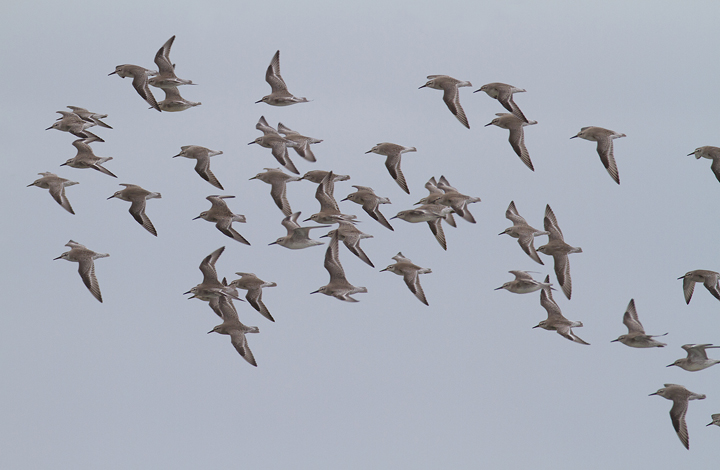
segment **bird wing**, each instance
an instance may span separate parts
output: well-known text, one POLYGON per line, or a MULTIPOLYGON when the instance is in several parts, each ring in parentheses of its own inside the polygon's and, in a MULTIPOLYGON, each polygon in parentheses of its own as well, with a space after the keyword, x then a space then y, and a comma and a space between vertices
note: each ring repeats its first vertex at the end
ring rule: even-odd
POLYGON ((132 201, 129 211, 135 220, 140 224, 148 231, 153 235, 157 236, 157 232, 149 218, 145 213, 146 202, 146 198, 137 198, 132 201))

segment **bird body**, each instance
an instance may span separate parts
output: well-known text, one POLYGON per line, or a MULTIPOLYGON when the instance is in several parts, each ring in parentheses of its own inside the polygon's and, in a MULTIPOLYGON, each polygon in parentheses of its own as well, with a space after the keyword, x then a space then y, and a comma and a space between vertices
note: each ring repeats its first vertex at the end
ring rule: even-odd
POLYGON ((98 281, 95 274, 94 260, 100 258, 109 257, 109 254, 98 253, 88 249, 83 245, 71 240, 65 246, 72 248, 67 252, 63 253, 54 260, 63 259, 79 263, 78 271, 83 282, 88 289, 99 302, 103 303, 98 281))
POLYGON ((126 188, 116 192, 107 199, 116 198, 131 202, 131 206, 129 211, 133 218, 149 232, 157 237, 157 232, 149 218, 145 213, 146 201, 153 198, 161 198, 161 193, 148 191, 137 185, 131 184, 119 184, 126 188))

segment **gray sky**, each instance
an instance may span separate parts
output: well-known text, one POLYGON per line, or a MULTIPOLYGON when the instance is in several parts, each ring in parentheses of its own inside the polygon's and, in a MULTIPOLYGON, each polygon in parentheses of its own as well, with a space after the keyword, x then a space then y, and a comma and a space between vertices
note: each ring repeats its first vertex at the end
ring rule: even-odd
MULTIPOLYGON (((0 389, 0 467, 7 468, 325 468, 518 468, 707 467, 716 460, 720 429, 705 426, 720 409, 720 367, 693 373, 665 366, 684 356, 683 343, 720 343, 720 303, 699 285, 688 307, 678 277, 693 269, 720 270, 716 241, 720 225, 714 206, 720 187, 707 162, 685 156, 701 145, 719 145, 717 3, 598 2, 449 2, 442 6, 412 2, 246 2, 67 2, 12 3, 0 16, 0 59, 5 71, 2 90, 5 167, 0 191, 6 221, 0 349, 4 385, 0 389), (470 207, 478 223, 445 228, 448 250, 443 251, 425 225, 393 220, 394 233, 382 227, 351 202, 340 203, 342 211, 358 215, 361 230, 374 236, 361 244, 377 269, 368 267, 341 246, 340 257, 350 283, 368 288, 355 305, 308 293, 327 283, 323 246, 294 251, 267 244, 285 234, 267 184, 247 180, 266 167, 278 167, 269 150, 247 144, 261 134, 254 127, 260 116, 325 141, 315 146, 316 164, 290 154, 300 171, 330 169, 353 178, 334 187, 339 200, 362 184, 393 201, 381 209, 388 218, 427 195, 423 185, 432 176, 445 175, 461 192, 483 199, 470 207), (584 347, 533 326, 546 317, 537 293, 518 295, 493 289, 512 279, 511 269, 532 270, 555 278, 550 257, 541 267, 524 254, 512 238, 496 235, 511 224, 503 216, 511 199, 531 225, 541 228, 545 204, 551 204, 567 242, 584 250, 570 256, 574 297, 554 296, 566 317, 585 323, 574 332, 592 345, 584 347), (253 369, 235 352, 227 336, 205 334, 220 322, 206 304, 181 295, 201 280, 200 260, 221 245, 227 247, 217 264, 219 274, 233 280, 235 271, 253 272, 279 286, 264 290, 264 300, 277 322, 269 322, 244 303, 236 303, 242 321, 261 330, 247 338, 259 365, 253 369), (179 114, 150 111, 128 80, 108 75, 120 63, 153 67, 154 52, 172 35, 177 36, 170 55, 178 75, 199 85, 180 89, 184 97, 204 104, 179 114), (114 157, 105 166, 119 177, 58 166, 75 155, 71 134, 44 130, 68 104, 104 113, 113 129, 92 128, 107 142, 91 144, 97 155, 114 157), (476 88, 495 80, 527 89, 514 99, 535 126, 525 127, 525 138, 536 172, 529 171, 509 147, 507 131, 488 124, 503 107, 476 88), (689 403, 690 452, 682 448, 669 419, 670 401, 648 396, 666 383, 678 383, 708 398, 689 403), (190 220, 211 205, 203 198, 212 194, 236 195, 228 204, 249 221, 234 227, 253 244, 249 248, 224 236, 205 220, 190 220), (75 264, 56 260, 70 238, 111 257, 95 261, 104 304, 97 303, 81 282, 75 264), (666 348, 638 351, 610 341, 625 333, 621 315, 632 297, 647 332, 666 335, 666 348), (105 199, 121 188, 117 183, 133 183, 163 194, 146 205, 159 236, 151 236, 127 214, 129 203, 105 199), (600 163, 593 142, 570 138, 585 126, 599 126, 628 134, 613 143, 622 185, 615 184, 600 163), (459 91, 471 128, 466 130, 447 110, 439 90, 418 89, 430 74, 446 74, 474 84, 459 91), (281 108, 253 103, 271 91, 263 75, 276 49, 289 91, 312 102, 281 108), (430 307, 422 305, 395 274, 379 272, 398 251, 433 273, 420 276, 430 307), (384 141, 418 148, 401 161, 412 194, 403 193, 384 168, 384 157, 364 152, 384 141), (210 166, 227 190, 221 193, 193 172, 194 161, 170 158, 191 143, 223 151, 210 166), (66 190, 76 216, 61 209, 43 189, 25 187, 44 170, 81 183, 66 190)), ((314 185, 304 181, 288 185, 289 203, 306 218, 318 210, 314 185)))

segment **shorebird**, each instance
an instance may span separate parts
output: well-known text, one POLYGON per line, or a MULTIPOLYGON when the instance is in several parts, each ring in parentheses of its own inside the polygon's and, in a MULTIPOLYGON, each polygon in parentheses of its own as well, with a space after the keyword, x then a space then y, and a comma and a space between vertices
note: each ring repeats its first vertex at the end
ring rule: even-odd
POLYGON ((37 174, 44 176, 43 177, 26 186, 28 187, 35 186, 44 189, 49 189, 50 195, 66 210, 72 214, 75 214, 65 193, 65 187, 74 185, 79 183, 75 182, 59 177, 55 174, 50 172, 42 172, 37 174))
POLYGON ((589 127, 583 127, 579 133, 570 139, 578 137, 591 141, 597 141, 597 151, 600 157, 602 163, 610 175, 617 184, 620 184, 618 171, 613 152, 613 141, 611 140, 627 136, 617 132, 599 127, 589 127))
POLYGON ((527 167, 534 171, 534 168, 524 141, 524 132, 523 127, 525 126, 537 124, 537 121, 527 121, 514 114, 506 113, 496 113, 497 118, 493 119, 490 123, 486 124, 485 127, 492 125, 509 130, 509 142, 516 153, 527 167))
POLYGON ((224 196, 216 195, 212 195, 205 198, 213 204, 210 210, 201 212, 201 214, 193 219, 194 220, 202 218, 207 221, 215 223, 218 230, 225 235, 243 244, 251 245, 242 235, 232 228, 232 222, 246 223, 246 218, 244 215, 234 214, 223 199, 234 198, 235 196, 228 195, 224 196))
POLYGON ((697 282, 702 282, 708 291, 716 298, 720 301, 720 287, 719 283, 720 273, 708 270, 694 270, 688 272, 683 276, 682 276, 677 279, 683 279, 683 290, 686 303, 689 304, 693 294, 696 281, 697 282))
POLYGON ((658 395, 662 397, 673 401, 673 405, 670 411, 670 415, 673 426, 682 444, 689 450, 689 439, 685 417, 687 412, 689 400, 701 399, 705 399, 707 395, 701 394, 697 394, 690 391, 683 386, 674 384, 664 384, 664 388, 660 389, 656 392, 649 394, 649 396, 658 395))
POLYGON ((155 55, 154 61, 158 68, 158 73, 148 79, 148 84, 162 89, 174 88, 181 85, 193 85, 192 81, 178 78, 175 74, 175 67, 169 57, 170 51, 175 38, 174 34, 170 39, 165 42, 155 55))
POLYGON ((273 57, 266 71, 265 79, 271 87, 271 94, 265 96, 255 103, 265 102, 270 105, 277 106, 286 106, 298 103, 308 102, 307 98, 299 98, 294 96, 289 92, 286 84, 281 76, 279 57, 280 51, 278 50, 273 57))
POLYGON ((712 146, 704 146, 698 148, 687 156, 694 156, 698 159, 703 158, 712 159, 711 169, 719 182, 720 180, 720 148, 712 146))
POLYGON ((87 143, 96 142, 94 141, 104 142, 104 140, 87 130, 88 128, 96 125, 94 122, 85 120, 75 113, 63 111, 57 111, 58 114, 61 114, 61 117, 49 127, 46 130, 56 129, 57 130, 70 133, 87 143))
POLYGON ((277 206, 282 211, 284 215, 289 216, 292 212, 291 208, 286 195, 286 182, 298 181, 302 178, 285 174, 280 168, 264 168, 265 172, 259 173, 249 180, 257 179, 271 185, 271 190, 270 194, 277 206))
POLYGON ((230 285, 236 288, 247 290, 246 299, 252 307, 269 320, 274 322, 274 319, 265 305, 262 301, 262 288, 269 287, 275 287, 278 285, 274 282, 267 282, 260 279, 253 273, 235 272, 242 277, 231 282, 230 285))
POLYGON ((116 70, 107 75, 116 74, 122 78, 131 77, 133 78, 132 85, 141 97, 156 110, 161 111, 161 109, 158 104, 149 88, 149 75, 155 75, 158 73, 139 66, 128 64, 116 66, 116 70))
POLYGON ((165 93, 165 99, 157 103, 162 111, 171 112, 178 112, 186 110, 192 107, 198 106, 202 104, 201 102, 192 102, 187 100, 182 97, 177 87, 164 87, 162 88, 165 93))
POLYGON ((81 139, 77 139, 72 144, 77 150, 76 156, 68 160, 59 166, 68 166, 80 169, 86 169, 90 168, 110 176, 115 177, 117 176, 102 166, 103 163, 113 159, 113 157, 99 157, 95 155, 91 147, 81 139))
POLYGON ((335 199, 330 193, 329 187, 334 175, 331 170, 323 179, 316 190, 315 196, 321 207, 320 212, 314 214, 304 221, 314 220, 316 223, 327 224, 333 224, 342 221, 351 222, 357 217, 354 215, 349 215, 343 214, 339 211, 339 207, 335 199))
POLYGON ((647 335, 639 319, 635 306, 634 299, 631 299, 623 316, 623 322, 628 329, 628 334, 620 336, 610 342, 620 342, 628 346, 636 348, 663 347, 667 345, 651 338, 668 335, 667 334, 659 335, 647 335))
POLYGON ((310 147, 311 144, 315 144, 323 142, 323 140, 305 136, 296 131, 292 130, 281 123, 278 123, 278 127, 277 131, 285 136, 286 139, 296 143, 293 147, 297 154, 306 160, 312 162, 316 162, 316 159, 310 147))
POLYGON ((573 333, 572 328, 583 326, 582 322, 569 320, 563 316, 559 307, 552 297, 551 289, 549 286, 549 276, 546 276, 544 283, 547 285, 542 288, 540 299, 541 306, 545 308, 548 315, 547 319, 542 321, 537 325, 532 328, 540 327, 547 330, 555 330, 559 334, 567 339, 580 344, 590 345, 573 333))
POLYGON ((467 207, 467 204, 479 202, 482 200, 478 197, 473 197, 462 194, 455 188, 451 186, 446 178, 442 174, 437 184, 437 188, 443 191, 444 193, 435 199, 434 203, 444 205, 452 208, 454 212, 470 223, 477 223, 467 207))
POLYGON ((716 414, 711 414, 712 422, 706 425, 707 426, 715 425, 720 426, 720 413, 716 414))
POLYGON ((534 280, 528 271, 514 270, 508 272, 512 274, 516 277, 513 281, 505 282, 502 286, 495 289, 496 290, 505 289, 512 293, 521 294, 530 293, 545 288, 551 288, 552 284, 547 281, 545 283, 534 280))
POLYGON ((337 237, 339 241, 343 241, 348 250, 368 265, 374 268, 374 266, 359 244, 362 239, 369 238, 373 238, 373 236, 363 233, 352 224, 352 223, 340 220, 339 223, 338 228, 321 237, 337 237))
POLYGON ((419 280, 419 274, 433 273, 430 268, 422 268, 412 263, 410 259, 403 256, 404 255, 400 252, 392 258, 397 262, 381 270, 380 272, 387 271, 402 276, 406 284, 412 293, 424 304, 429 306, 429 305, 419 280))
POLYGON ((393 228, 378 208, 380 204, 390 204, 390 199, 377 196, 372 188, 358 185, 354 185, 352 186, 358 190, 355 192, 350 194, 345 198, 341 200, 341 202, 347 200, 360 204, 367 214, 384 226, 394 232, 393 228))
MULTIPOLYGON (((200 300, 207 301, 212 309, 219 317, 223 318, 221 301, 230 301, 231 299, 242 300, 238 298, 235 287, 231 286, 219 281, 215 265, 218 259, 226 247, 223 246, 210 254, 203 259, 199 267, 200 270, 203 275, 203 281, 183 294, 192 294, 189 299, 196 298, 200 300)), ((234 309, 231 302, 228 304, 234 309)))
POLYGON ((219 299, 219 309, 223 323, 214 327, 208 334, 213 332, 225 335, 229 335, 231 339, 231 343, 239 354, 250 364, 257 367, 257 364, 253 354, 248 345, 247 339, 245 335, 248 333, 259 333, 259 328, 255 326, 249 327, 240 322, 238 317, 237 312, 232 304, 232 300, 223 297, 219 299))
POLYGON ((446 239, 440 221, 442 219, 447 219, 448 214, 453 210, 449 207, 436 204, 426 204, 413 209, 401 211, 395 216, 390 219, 399 218, 411 223, 427 222, 432 232, 443 249, 447 251, 446 239))
POLYGON ((357 302, 359 301, 350 296, 357 293, 367 293, 366 287, 356 287, 350 284, 347 280, 342 266, 339 260, 339 245, 337 235, 333 235, 326 252, 324 266, 330 276, 330 280, 328 284, 319 288, 318 290, 311 292, 311 294, 320 293, 331 296, 343 301, 352 302, 357 302))
POLYGON ((293 147, 298 144, 280 135, 275 129, 268 125, 264 117, 262 115, 255 128, 263 132, 263 136, 257 138, 252 142, 247 145, 257 144, 265 148, 270 148, 273 155, 280 164, 293 173, 299 174, 299 172, 289 157, 288 147, 293 147))
POLYGON ((131 184, 119 184, 126 188, 116 192, 106 199, 118 198, 122 200, 132 202, 129 211, 133 218, 149 232, 157 237, 157 232, 149 218, 145 213, 146 199, 161 198, 161 193, 148 191, 137 185, 131 184))
POLYGON ((529 225, 524 218, 520 216, 513 201, 511 201, 505 214, 506 218, 513 222, 513 226, 506 229, 498 235, 506 234, 518 239, 518 243, 525 253, 538 263, 544 265, 534 247, 534 237, 541 235, 548 235, 549 231, 541 231, 529 225))
POLYGON ((385 164, 390 174, 397 183, 406 193, 410 194, 405 178, 400 167, 402 154, 408 152, 416 152, 416 147, 404 147, 397 144, 385 142, 378 144, 365 153, 374 153, 387 156, 385 164))
MULTIPOLYGON (((438 183, 433 175, 424 186, 429 192, 429 196, 422 198, 417 202, 413 205, 433 204, 437 204, 439 199, 444 196, 445 192, 438 187, 438 183)), ((453 227, 457 227, 456 223, 453 216, 453 212, 449 212, 444 220, 453 227)))
POLYGON ((322 245, 325 243, 315 240, 311 240, 309 237, 309 230, 317 228, 326 228, 331 226, 329 225, 325 225, 304 227, 300 227, 297 221, 301 213, 302 212, 296 212, 285 217, 281 222, 287 231, 287 235, 279 238, 274 242, 270 243, 269 245, 277 244, 290 249, 301 249, 318 245, 322 245))
MULTIPOLYGON (((305 173, 299 180, 306 180, 312 182, 316 184, 320 184, 328 174, 331 171, 317 170, 312 170, 305 173)), ((325 183, 326 187, 326 192, 332 197, 334 197, 334 183, 340 181, 345 181, 350 179, 350 175, 340 175, 333 172, 332 177, 325 183)))
POLYGON ((527 123, 528 121, 513 99, 513 93, 526 92, 526 90, 502 83, 495 82, 493 83, 485 84, 479 89, 474 91, 473 93, 484 91, 490 97, 498 100, 504 108, 527 123))
POLYGON ((181 152, 173 157, 183 157, 192 159, 196 159, 195 171, 205 180, 214 186, 222 190, 225 190, 210 169, 210 157, 222 154, 224 153, 221 151, 214 151, 204 147, 195 145, 181 146, 181 152))
POLYGON ((86 109, 81 107, 71 106, 66 106, 75 114, 85 121, 93 123, 99 126, 111 129, 113 128, 101 120, 107 117, 109 115, 105 114, 94 113, 86 109))
POLYGON ((79 267, 78 271, 83 282, 92 294, 99 302, 103 303, 98 281, 95 274, 94 260, 100 258, 109 257, 109 254, 98 253, 88 249, 83 245, 71 240, 64 246, 71 247, 70 251, 63 253, 54 260, 63 259, 78 263, 79 267))
POLYGON ((686 344, 681 347, 687 352, 687 357, 676 360, 673 364, 669 365, 666 367, 677 366, 687 371, 699 371, 720 363, 720 360, 709 359, 707 355, 706 349, 711 348, 720 348, 720 346, 715 346, 711 344, 686 344))
POLYGON ((467 118, 459 100, 459 96, 458 87, 472 86, 471 82, 458 80, 452 77, 445 75, 429 75, 427 83, 418 88, 420 89, 425 87, 443 90, 443 100, 451 112, 468 130, 469 126, 467 118))
POLYGON ((549 240, 547 244, 537 248, 537 251, 553 257, 554 261, 554 268, 559 284, 569 300, 572 292, 572 283, 570 273, 570 267, 568 257, 569 253, 581 253, 582 249, 578 247, 573 247, 564 242, 564 238, 554 213, 548 204, 546 206, 544 224, 545 231, 549 232, 548 236, 549 240))

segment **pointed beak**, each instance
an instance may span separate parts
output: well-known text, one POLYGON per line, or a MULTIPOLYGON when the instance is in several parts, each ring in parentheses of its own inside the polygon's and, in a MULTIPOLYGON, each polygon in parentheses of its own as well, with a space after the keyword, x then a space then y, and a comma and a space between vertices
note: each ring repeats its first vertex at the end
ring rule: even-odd
POLYGON ((612 340, 611 342, 617 342, 620 340, 618 339, 614 339, 616 340, 612 340))
POLYGON ((113 195, 109 197, 108 196, 107 200, 111 199, 115 197, 115 195, 113 195))
POLYGON ((349 196, 343 199, 341 199, 341 201, 339 202, 341 202, 345 201, 349 199, 349 196))
POLYGON ((206 333, 209 334, 213 332, 213 330, 212 330, 208 332, 206 333))
POLYGON ((32 183, 28 185, 25 187, 30 187, 34 185, 34 183, 32 183))
POLYGON ((659 395, 657 394, 659 393, 655 392, 650 394, 647 396, 659 395))
POLYGON ((688 156, 692 156, 696 154, 694 152, 687 155, 688 156))
POLYGON ((305 218, 304 222, 310 221, 312 219, 310 218, 306 219, 305 218))
POLYGON ((372 150, 368 150, 370 151, 365 152, 365 154, 372 153, 372 150))
POLYGON ((258 176, 253 176, 255 177, 252 177, 248 180, 258 179, 258 176))
POLYGON ((483 127, 487 127, 493 124, 492 123, 492 122, 487 124, 483 127))
POLYGON ((427 86, 427 84, 421 86, 417 89, 419 89, 423 88, 427 86))
POLYGON ((388 271, 388 268, 387 267, 379 271, 380 272, 388 271))
POLYGON ((667 367, 671 367, 675 365, 676 364, 671 364, 669 365, 665 366, 667 367))
POLYGON ((53 260, 57 260, 62 258, 62 255, 58 257, 53 259, 53 260))
POLYGON ((532 327, 533 329, 536 328, 540 327, 540 325, 537 325, 532 327))
POLYGON ((262 98, 261 100, 255 102, 255 104, 257 104, 263 102, 262 98))
POLYGON ((677 278, 678 280, 683 279, 684 279, 685 276, 684 276, 677 278))
POLYGON ((46 129, 44 130, 48 130, 52 129, 52 126, 51 126, 46 129))
POLYGON ((310 293, 311 294, 315 294, 320 292, 321 291, 317 290, 310 293))
POLYGON ((200 216, 202 215, 200 215, 196 217, 191 220, 196 220, 202 217, 200 216))
POLYGON ((113 74, 116 74, 117 72, 118 71, 114 71, 110 73, 107 75, 109 76, 113 74))
POLYGON ((503 289, 502 285, 501 287, 496 288, 493 290, 499 290, 503 289))
POLYGON ((277 244, 277 241, 274 242, 270 243, 269 242, 268 246, 277 244))
POLYGON ((474 91, 472 92, 474 93, 476 93, 483 90, 479 89, 474 91))
POLYGON ((257 142, 254 141, 249 143, 247 144, 249 145, 251 145, 257 142))
POLYGON ((64 163, 59 166, 64 166, 68 165, 66 161, 65 163, 64 163))
POLYGON ((575 136, 569 138, 572 139, 578 137, 576 134, 575 136))
POLYGON ((180 156, 183 154, 178 154, 174 156, 171 158, 175 158, 180 156))

